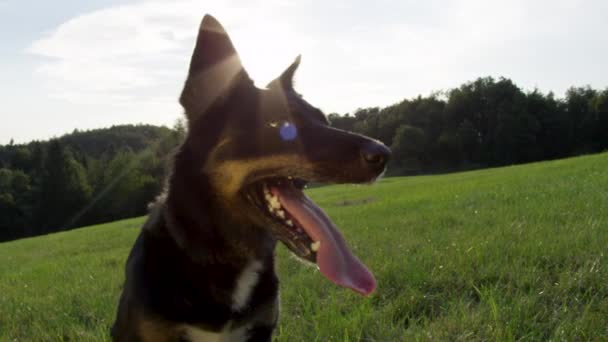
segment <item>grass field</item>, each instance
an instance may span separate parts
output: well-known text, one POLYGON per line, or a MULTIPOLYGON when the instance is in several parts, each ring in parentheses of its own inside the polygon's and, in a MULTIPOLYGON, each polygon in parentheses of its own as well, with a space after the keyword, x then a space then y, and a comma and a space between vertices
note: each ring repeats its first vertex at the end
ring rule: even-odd
MULTIPOLYGON (((282 307, 280 323, 275 336, 277 341, 530 340, 608 340, 608 153, 557 161, 447 175, 386 179, 373 186, 334 186, 315 189, 308 192, 332 217, 362 260, 374 271, 379 284, 375 294, 367 299, 333 285, 313 269, 296 262, 281 246, 279 253, 278 271, 281 279, 282 307)), ((0 341, 106 340, 123 278, 123 264, 143 219, 137 218, 46 236, 0 244, 0 341)))

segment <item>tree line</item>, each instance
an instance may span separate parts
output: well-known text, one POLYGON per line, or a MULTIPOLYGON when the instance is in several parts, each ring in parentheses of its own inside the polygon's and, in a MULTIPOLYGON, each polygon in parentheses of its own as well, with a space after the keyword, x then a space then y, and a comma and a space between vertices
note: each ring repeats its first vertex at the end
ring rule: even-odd
POLYGON ((0 146, 0 241, 44 234, 76 227, 142 215, 146 213, 146 206, 161 190, 169 154, 183 138, 185 129, 180 121, 173 129, 148 125, 127 125, 81 132, 77 131, 59 138, 48 141, 34 141, 27 144, 0 146))
MULTIPOLYGON (((359 109, 352 114, 341 115, 334 113, 328 115, 332 126, 371 136, 389 145, 394 153, 388 173, 395 175, 434 173, 515 164, 603 151, 608 149, 608 91, 582 87, 571 87, 561 100, 551 93, 545 94, 537 90, 524 92, 509 79, 478 78, 449 91, 404 100, 391 106, 359 109)), ((0 146, 0 241, 4 241, 146 214, 146 205, 161 191, 170 155, 185 135, 184 123, 180 121, 172 128, 143 125, 126 125, 69 134, 49 141, 35 141, 25 144, 0 146)))
POLYGON ((478 79, 446 92, 405 100, 384 108, 366 108, 357 110, 353 115, 329 114, 333 126, 350 130, 376 138, 390 146, 393 152, 393 165, 389 170, 393 175, 431 173, 499 166, 560 158, 582 154, 599 152, 608 149, 608 89, 601 91, 586 87, 571 87, 562 99, 556 98, 553 93, 544 94, 537 90, 525 93, 509 79, 488 77, 478 79))

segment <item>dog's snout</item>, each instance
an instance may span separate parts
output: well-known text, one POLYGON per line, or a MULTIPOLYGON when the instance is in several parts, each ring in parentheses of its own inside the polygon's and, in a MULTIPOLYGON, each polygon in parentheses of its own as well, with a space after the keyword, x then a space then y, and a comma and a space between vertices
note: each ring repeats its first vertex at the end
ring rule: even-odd
POLYGON ((383 144, 378 142, 369 142, 364 145, 361 149, 361 155, 364 161, 371 166, 379 168, 384 168, 390 157, 391 152, 390 149, 383 144))

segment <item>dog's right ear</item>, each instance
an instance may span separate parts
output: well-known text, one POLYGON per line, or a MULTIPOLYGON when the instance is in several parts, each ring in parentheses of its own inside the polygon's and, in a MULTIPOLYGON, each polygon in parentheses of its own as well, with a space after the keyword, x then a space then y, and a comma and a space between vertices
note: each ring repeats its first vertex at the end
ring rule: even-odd
POLYGON ((252 82, 243 67, 240 59, 226 31, 216 19, 210 15, 205 15, 201 23, 196 43, 190 64, 189 73, 180 98, 180 102, 184 108, 188 119, 192 121, 206 111, 212 103, 226 96, 228 92, 241 82, 252 82))

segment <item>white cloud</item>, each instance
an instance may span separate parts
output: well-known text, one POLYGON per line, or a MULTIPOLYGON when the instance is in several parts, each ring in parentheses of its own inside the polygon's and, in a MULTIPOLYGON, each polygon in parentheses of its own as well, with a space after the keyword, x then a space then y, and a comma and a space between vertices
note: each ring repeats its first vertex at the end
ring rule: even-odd
POLYGON ((112 100, 132 100, 136 93, 146 88, 175 82, 173 74, 167 71, 175 68, 178 63, 187 61, 186 43, 196 32, 198 18, 183 7, 189 3, 180 3, 183 17, 171 12, 173 6, 163 6, 159 3, 142 3, 110 8, 79 16, 64 23, 47 36, 33 43, 28 52, 49 58, 36 70, 47 81, 55 96, 76 102, 88 102, 101 96, 114 96, 112 100), (187 35, 185 29, 188 25, 192 33, 187 35))
POLYGON ((254 77, 259 68, 264 73, 271 71, 277 73, 290 62, 297 52, 274 51, 259 43, 266 40, 266 46, 278 44, 288 48, 291 37, 290 28, 272 24, 272 15, 267 11, 261 12, 270 5, 288 8, 293 7, 289 3, 265 2, 232 3, 224 1, 206 2, 204 8, 199 1, 149 1, 109 8, 81 15, 65 22, 48 34, 31 44, 27 51, 44 58, 36 72, 52 96, 72 103, 87 104, 111 103, 115 106, 123 104, 131 108, 136 101, 147 101, 151 98, 166 97, 170 94, 177 110, 176 98, 186 74, 190 56, 200 21, 204 13, 209 12, 217 16, 228 29, 247 66, 252 65, 254 77), (251 38, 255 36, 264 37, 260 41, 251 38), (276 64, 277 56, 283 59, 276 64), (269 60, 276 61, 274 68, 269 60))
POLYGON ((113 105, 107 108, 128 115, 143 107, 155 116, 150 122, 168 122, 160 109, 172 112, 171 121, 180 111, 176 101, 183 81, 200 19, 207 12, 215 14, 228 29, 251 74, 262 84, 280 71, 299 53, 303 53, 303 63, 298 75, 298 87, 309 100, 327 111, 349 111, 361 106, 386 105, 404 98, 456 86, 467 80, 490 74, 512 77, 516 83, 528 88, 538 85, 544 89, 562 91, 567 86, 582 82, 594 84, 606 79, 606 67, 600 73, 587 69, 589 65, 608 58, 605 39, 607 5, 601 1, 535 1, 516 0, 508 2, 473 0, 433 1, 380 1, 374 4, 363 1, 310 1, 294 3, 286 0, 264 1, 147 1, 104 9, 72 18, 33 44, 27 51, 45 58, 36 73, 54 96, 68 102, 93 106, 113 105))

